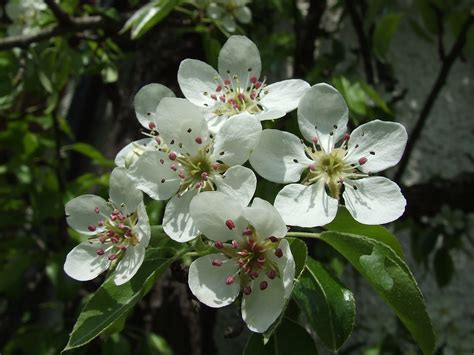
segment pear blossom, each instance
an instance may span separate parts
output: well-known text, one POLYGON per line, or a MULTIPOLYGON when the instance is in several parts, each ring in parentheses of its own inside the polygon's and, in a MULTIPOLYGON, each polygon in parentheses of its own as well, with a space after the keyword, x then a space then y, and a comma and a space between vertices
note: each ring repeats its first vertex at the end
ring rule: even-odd
POLYGON ((160 101, 165 97, 176 97, 170 89, 163 85, 155 83, 151 83, 141 88, 134 97, 134 107, 136 116, 139 122, 148 132, 144 133, 147 137, 130 143, 120 150, 115 159, 115 164, 120 167, 130 167, 138 158, 142 154, 146 151, 159 149, 163 143, 157 135, 157 127, 156 110, 160 101))
POLYGON ((247 161, 252 149, 257 145, 261 132, 261 124, 249 115, 227 121, 215 136, 210 133, 204 116, 195 106, 185 99, 173 98, 163 98, 158 107, 156 113, 157 124, 160 138, 165 144, 156 151, 145 151, 129 169, 130 176, 136 183, 138 188, 155 200, 168 200, 163 219, 163 228, 172 239, 183 242, 193 239, 199 233, 189 213, 189 203, 200 191, 219 190, 248 205, 255 190, 256 176, 250 169, 240 166, 247 161))
POLYGON ((260 121, 279 118, 296 108, 301 97, 310 86, 307 82, 297 79, 286 80, 268 85, 265 78, 260 80, 261 65, 260 54, 255 44, 245 36, 231 36, 221 49, 218 59, 218 72, 209 65, 201 61, 192 59, 186 59, 181 62, 178 72, 178 83, 185 97, 191 102, 201 108, 207 119, 211 132, 217 132, 225 121, 230 117, 250 114, 260 121))
POLYGON ((84 195, 74 198, 65 205, 66 219, 69 226, 80 233, 88 236, 88 240, 78 245, 68 253, 64 266, 64 271, 71 277, 80 281, 85 281, 93 279, 109 268, 114 269, 114 281, 116 285, 121 285, 130 280, 138 270, 144 259, 145 249, 148 245, 150 237, 150 225, 143 201, 142 193, 134 187, 124 168, 115 168, 112 172, 110 179, 110 199, 107 201, 96 195, 84 195))
POLYGON ((338 201, 342 194, 347 209, 356 220, 365 224, 381 224, 391 222, 403 214, 406 202, 397 184, 387 178, 371 175, 398 164, 403 153, 407 140, 407 133, 404 127, 398 123, 375 120, 359 126, 349 135, 346 131, 348 116, 348 108, 343 98, 335 88, 326 84, 317 84, 307 91, 300 101, 298 108, 298 122, 301 133, 310 144, 306 145, 296 136, 290 133, 271 129, 263 131, 260 142, 250 158, 250 163, 257 173, 268 180, 279 183, 290 183, 279 192, 275 200, 275 206, 287 224, 305 227, 323 226, 333 220, 337 213, 338 201))
POLYGON ((215 0, 208 2, 206 10, 208 16, 218 24, 222 25, 227 32, 235 32, 237 28, 236 20, 241 23, 246 24, 250 23, 252 19, 252 14, 250 8, 247 6, 252 0, 215 0))
POLYGON ((285 304, 292 292, 295 273, 295 263, 286 236, 287 228, 281 217, 273 206, 265 200, 255 198, 250 207, 231 199, 225 193, 217 192, 203 192, 193 199, 190 207, 191 215, 199 229, 208 239, 214 241, 215 253, 200 257, 190 264, 188 283, 193 294, 203 303, 210 307, 219 308, 230 304, 242 293, 241 309, 243 318, 250 330, 260 333, 266 331, 281 313, 285 304))

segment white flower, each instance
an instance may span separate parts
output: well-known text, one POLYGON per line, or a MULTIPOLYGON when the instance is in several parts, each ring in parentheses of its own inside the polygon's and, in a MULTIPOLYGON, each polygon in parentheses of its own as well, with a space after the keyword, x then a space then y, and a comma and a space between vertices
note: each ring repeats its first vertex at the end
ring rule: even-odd
POLYGON ((181 62, 178 72, 178 83, 185 97, 203 110, 209 123, 209 127, 213 132, 217 132, 222 124, 231 116, 237 116, 245 112, 252 115, 260 121, 283 117, 288 112, 296 108, 301 97, 310 85, 302 80, 295 79, 282 81, 269 85, 259 80, 261 68, 260 54, 255 44, 246 37, 242 36, 231 36, 221 49, 218 59, 218 72, 207 64, 199 60, 187 59, 181 62))
POLYGON ((341 191, 347 208, 357 221, 367 224, 381 224, 391 222, 403 214, 406 202, 398 186, 386 177, 373 177, 368 174, 381 171, 397 164, 403 153, 407 138, 406 130, 401 124, 393 122, 372 121, 356 128, 350 137, 345 131, 348 119, 348 109, 344 100, 337 90, 326 84, 318 84, 309 89, 301 100, 298 107, 298 121, 300 130, 303 136, 312 145, 306 147, 299 138, 292 134, 275 130, 266 130, 262 132, 261 140, 250 159, 250 163, 258 174, 272 182, 283 183, 301 182, 287 185, 279 193, 275 201, 275 206, 287 224, 308 227, 320 226, 329 223, 336 215, 341 191))
POLYGON ((206 10, 209 17, 217 23, 222 25, 226 31, 231 32, 235 32, 237 28, 235 20, 241 23, 246 24, 250 23, 252 19, 252 14, 250 8, 245 5, 250 4, 251 0, 214 0, 209 3, 206 10))
POLYGON ((145 151, 129 169, 130 176, 137 183, 137 187, 154 199, 161 200, 171 199, 166 206, 163 222, 164 231, 173 239, 182 242, 193 239, 199 233, 189 213, 189 204, 193 197, 201 191, 218 189, 229 194, 247 204, 253 196, 256 184, 256 176, 250 169, 240 166, 247 161, 251 151, 257 145, 261 132, 261 124, 250 116, 244 116, 227 121, 215 136, 210 134, 205 119, 199 110, 187 100, 176 98, 164 98, 160 103, 157 110, 157 123, 160 139, 167 145, 157 151, 145 151))
POLYGON ((118 285, 125 283, 133 277, 143 262, 145 251, 150 238, 150 226, 142 198, 142 193, 134 187, 124 168, 115 168, 112 172, 110 179, 110 198, 107 202, 101 197, 93 195, 85 195, 77 197, 68 202, 65 207, 67 223, 78 232, 89 236, 88 241, 80 244, 70 251, 66 258, 64 269, 69 276, 80 281, 91 280, 110 267, 115 267, 114 282, 118 285))
POLYGON ((156 136, 157 128, 156 110, 161 100, 166 97, 175 97, 174 93, 168 88, 160 84, 153 83, 143 86, 137 93, 134 98, 134 105, 136 117, 140 123, 146 130, 150 130, 150 133, 143 133, 149 137, 144 138, 130 143, 120 150, 115 159, 115 164, 120 167, 124 167, 128 168, 146 151, 159 149, 162 145, 160 138, 156 136))
POLYGON ((249 208, 219 192, 204 192, 191 201, 191 214, 200 231, 208 238, 215 242, 216 253, 200 257, 190 265, 188 281, 192 293, 203 303, 211 307, 222 307, 234 302, 242 289, 243 295, 241 308, 243 318, 250 330, 257 332, 264 332, 277 319, 292 291, 295 272, 295 264, 288 242, 284 238, 287 232, 287 228, 281 217, 271 204, 256 197, 249 208))

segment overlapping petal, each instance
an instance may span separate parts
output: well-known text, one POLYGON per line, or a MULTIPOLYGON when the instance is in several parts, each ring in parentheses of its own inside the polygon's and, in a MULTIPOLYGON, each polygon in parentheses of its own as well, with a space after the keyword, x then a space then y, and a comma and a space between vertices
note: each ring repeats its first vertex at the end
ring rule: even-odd
POLYGON ((144 138, 139 140, 131 142, 121 149, 117 154, 114 161, 116 166, 121 167, 129 168, 145 151, 151 149, 151 144, 154 140, 151 138, 144 138))
POLYGON ((238 201, 233 200, 227 195, 221 192, 212 191, 200 193, 192 199, 190 206, 190 212, 193 219, 200 232, 210 239, 216 241, 242 240, 242 232, 247 225, 246 220, 242 217, 243 207, 238 201), (228 221, 232 221, 235 227, 231 228, 228 221))
POLYGON ((345 184, 345 189, 343 196, 346 207, 354 218, 361 223, 368 224, 384 224, 395 220, 401 216, 405 210, 406 202, 397 184, 384 177, 370 177, 357 180, 353 180, 345 184))
POLYGON ((275 207, 281 215, 286 224, 295 226, 308 227, 322 226, 333 220, 337 212, 338 200, 329 196, 325 190, 325 182, 321 180, 312 185, 308 186, 297 184, 291 184, 284 187, 278 194, 275 200, 275 207))
POLYGON ((272 236, 279 238, 283 238, 287 233, 287 227, 280 215, 273 205, 263 199, 255 198, 251 206, 244 209, 244 217, 255 229, 260 237, 264 239, 268 238, 272 236))
POLYGON ((109 183, 109 196, 115 207, 119 209, 125 216, 135 212, 138 206, 143 200, 142 192, 135 187, 134 183, 127 174, 127 169, 118 167, 112 171, 109 183))
POLYGON ((197 195, 197 190, 193 189, 188 191, 182 195, 175 194, 166 205, 163 221, 163 229, 170 238, 179 242, 185 242, 194 239, 198 233, 198 229, 189 212, 191 200, 197 195))
POLYGON ((267 93, 260 102, 263 107, 271 110, 280 111, 286 113, 296 109, 301 98, 310 87, 310 86, 306 81, 298 79, 289 79, 268 85, 265 89, 267 93))
POLYGON ((262 131, 261 124, 255 118, 248 114, 237 117, 233 117, 227 120, 221 127, 216 137, 214 147, 214 151, 211 157, 213 161, 219 160, 230 166, 244 164, 248 159, 251 152, 258 144, 262 131))
POLYGON ((327 152, 331 151, 334 145, 345 132, 348 119, 348 108, 341 94, 333 87, 327 84, 317 84, 308 89, 300 101, 298 107, 298 122, 300 130, 304 138, 310 142, 315 138, 323 149, 327 152))
POLYGON ((160 84, 152 83, 142 87, 135 96, 134 101, 134 105, 136 116, 142 126, 148 129, 150 128, 150 123, 156 124, 156 110, 159 103, 163 98, 168 97, 173 97, 176 95, 168 88, 160 84))
POLYGON ((282 183, 286 183, 298 181, 303 171, 313 162, 305 156, 304 146, 298 137, 290 133, 271 129, 267 129, 262 132, 259 143, 251 155, 249 161, 256 172, 264 178, 273 182, 282 183))
POLYGON ((236 274, 239 266, 232 260, 228 260, 223 254, 210 254, 197 259, 190 265, 188 277, 188 284, 193 294, 203 303, 210 307, 219 308, 230 304, 238 297, 240 290, 240 279, 236 277, 234 283, 227 285, 225 282, 227 277, 236 274), (218 260, 222 261, 222 266, 217 266, 212 265, 213 260, 218 260))
POLYGON ((227 194, 232 199, 239 202, 243 206, 247 206, 250 202, 255 192, 257 183, 257 179, 254 173, 251 169, 238 165, 229 168, 223 175, 214 176, 214 181, 217 190, 227 194))
POLYGON ((171 150, 186 154, 195 155, 200 148, 207 143, 209 136, 208 128, 204 117, 197 107, 185 99, 177 98, 164 98, 157 107, 157 123, 160 135, 164 140, 171 150))
POLYGON ((98 242, 94 243, 85 242, 78 245, 67 254, 64 269, 67 275, 79 281, 87 281, 93 279, 109 268, 110 262, 107 258, 101 258, 97 257, 96 250, 102 245, 98 242))
POLYGON ((147 194, 152 198, 158 200, 166 200, 173 196, 178 191, 180 184, 180 180, 175 171, 171 170, 171 164, 166 154, 158 151, 149 151, 142 154, 142 156, 129 168, 129 176, 135 184, 138 189, 141 190, 147 194))
POLYGON ((384 170, 397 164, 400 160, 403 154, 407 141, 407 132, 403 125, 395 122, 385 122, 378 120, 374 120, 358 127, 352 132, 348 144, 348 155, 345 161, 358 165, 361 158, 367 158, 366 162, 358 168, 362 171, 374 173, 384 170))
POLYGON ((145 247, 141 243, 135 246, 131 246, 126 250, 124 255, 118 264, 115 270, 114 279, 114 283, 117 285, 121 285, 127 282, 136 274, 143 262, 145 254, 145 247))
POLYGON ((83 234, 89 235, 93 235, 103 231, 103 227, 99 226, 99 221, 103 221, 108 218, 112 210, 105 200, 99 196, 87 194, 75 198, 68 202, 65 206, 66 220, 70 227, 83 234))

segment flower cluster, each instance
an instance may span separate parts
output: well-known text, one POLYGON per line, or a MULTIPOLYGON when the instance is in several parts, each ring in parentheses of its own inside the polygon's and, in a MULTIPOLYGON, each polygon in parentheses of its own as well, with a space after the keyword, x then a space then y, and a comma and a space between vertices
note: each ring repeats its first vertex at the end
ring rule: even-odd
POLYGON ((257 46, 246 37, 232 35, 219 53, 218 71, 198 60, 185 59, 179 67, 178 82, 185 98, 176 98, 173 92, 160 84, 148 84, 137 93, 134 104, 137 119, 145 129, 146 138, 130 143, 117 154, 110 180, 110 199, 106 201, 94 195, 86 195, 74 199, 66 205, 67 221, 71 227, 88 236, 88 240, 76 247, 68 254, 64 268, 67 274, 78 280, 90 280, 107 269, 114 269, 114 280, 117 285, 127 282, 141 266, 150 236, 150 228, 144 205, 142 191, 153 200, 167 201, 162 222, 163 229, 170 238, 181 243, 186 243, 200 236, 207 248, 189 267, 189 286, 193 294, 203 303, 211 307, 222 307, 234 302, 241 293, 242 316, 251 331, 264 332, 279 317, 292 292, 295 275, 295 262, 287 239, 287 225, 306 227, 324 226, 335 217, 341 196, 350 213, 361 223, 376 224, 393 221, 404 212, 405 201, 397 185, 386 178, 370 175, 397 164, 402 154, 407 138, 405 129, 398 123, 373 121, 359 127, 350 135, 346 132, 348 109, 341 95, 327 83, 311 86, 303 80, 293 79, 271 84, 260 78, 261 64, 257 46), (299 128, 307 143, 290 133, 272 129, 263 130, 260 121, 279 118, 297 108, 299 128), (252 170, 244 166, 248 162, 259 175, 268 180, 286 185, 277 195, 274 206, 265 200, 253 197, 256 190, 257 178, 252 170))

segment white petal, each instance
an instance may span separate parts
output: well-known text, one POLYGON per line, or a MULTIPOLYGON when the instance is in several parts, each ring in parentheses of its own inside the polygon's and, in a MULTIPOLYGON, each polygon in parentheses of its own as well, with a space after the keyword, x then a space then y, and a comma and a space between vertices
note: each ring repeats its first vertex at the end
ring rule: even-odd
POLYGON ((151 230, 149 220, 145 206, 142 201, 137 208, 137 215, 138 219, 137 223, 134 228, 135 233, 136 231, 141 246, 145 248, 148 246, 151 235, 151 230))
POLYGON ((109 193, 111 201, 114 203, 115 207, 121 211, 125 215, 135 212, 139 203, 143 201, 143 197, 142 192, 137 189, 134 183, 127 174, 127 170, 124 168, 116 167, 111 174, 109 184, 109 193))
POLYGON ((310 186, 306 186, 299 184, 291 184, 284 187, 277 195, 274 205, 283 218, 286 224, 295 226, 308 227, 322 226, 333 220, 337 212, 338 200, 331 197, 326 193, 324 183, 325 182, 321 181, 310 186))
POLYGON ((282 280, 285 290, 285 299, 289 298, 293 289, 294 284, 295 270, 295 262, 288 242, 286 239, 282 239, 278 247, 282 250, 283 256, 279 258, 275 256, 274 252, 270 252, 266 253, 266 257, 272 261, 278 267, 280 276, 282 280))
POLYGON ((283 238, 287 232, 287 228, 282 218, 273 205, 263 199, 255 198, 251 206, 244 209, 244 216, 250 224, 254 227, 261 238, 266 239, 272 236, 279 238, 283 238))
POLYGON ((268 86, 264 90, 269 92, 264 96, 260 102, 263 107, 270 110, 278 110, 286 113, 296 109, 300 100, 308 89, 311 88, 309 84, 303 80, 297 79, 292 79, 275 83, 268 86))
POLYGON ((230 166, 243 164, 247 161, 252 150, 257 146, 262 132, 262 128, 260 122, 250 115, 241 116, 237 117, 233 117, 227 120, 221 127, 216 136, 214 147, 214 151, 210 159, 214 161, 220 160, 230 166))
POLYGON ((298 122, 300 130, 305 139, 309 141, 316 137, 322 148, 327 152, 331 151, 334 144, 346 130, 348 118, 348 108, 341 94, 333 87, 327 84, 317 84, 307 90, 298 105, 298 122))
POLYGON ((354 218, 361 223, 373 225, 374 224, 384 224, 395 220, 401 216, 405 210, 406 202, 397 184, 384 177, 369 177, 358 180, 352 180, 345 185, 345 189, 343 196, 346 207, 354 218), (350 186, 348 184, 356 187, 357 190, 350 186))
POLYGON ((177 194, 170 199, 166 206, 163 221, 163 228, 167 235, 172 239, 179 242, 185 242, 194 239, 198 234, 198 230, 190 214, 189 209, 191 200, 197 195, 197 190, 193 189, 185 193, 181 197, 177 194))
POLYGON ((216 70, 206 63, 198 60, 190 59, 185 59, 180 64, 178 72, 178 82, 182 92, 187 99, 195 105, 212 107, 216 102, 211 97, 211 95, 216 93, 217 84, 222 84, 222 80, 216 70))
POLYGON ((229 198, 229 196, 221 192, 213 191, 200 193, 192 199, 190 206, 190 212, 192 217, 200 232, 204 234, 207 238, 217 241, 242 240, 242 233, 247 224, 245 220, 242 216, 242 211, 243 207, 240 203, 229 198), (229 219, 235 224, 235 228, 229 229, 226 223, 229 219))
POLYGON ((118 153, 115 158, 115 165, 119 167, 123 167, 128 168, 134 163, 143 152, 149 149, 148 145, 154 140, 150 138, 145 138, 138 140, 130 143, 121 149, 118 153))
POLYGON ((178 191, 180 184, 180 180, 175 172, 171 170, 169 160, 166 154, 156 151, 147 151, 129 168, 129 175, 136 185, 138 189, 143 191, 155 200, 164 200, 168 199, 178 191))
POLYGON ((270 120, 277 119, 282 117, 286 115, 286 113, 285 111, 269 109, 264 109, 264 110, 254 115, 259 121, 270 120))
POLYGON ((104 230, 104 228, 98 226, 98 221, 103 221, 110 217, 112 210, 111 208, 103 198, 95 195, 83 195, 73 199, 66 204, 65 208, 66 220, 70 227, 83 234, 90 235, 96 234, 104 230), (89 226, 93 225, 97 228, 93 231, 89 231, 89 226), (95 212, 98 207, 99 213, 95 212))
POLYGON ((213 178, 216 186, 217 190, 231 196, 233 200, 238 201, 243 206, 247 206, 251 200, 255 192, 257 183, 257 179, 254 173, 251 169, 239 165, 229 168, 224 175, 219 175, 213 178))
POLYGON ((236 23, 233 16, 229 15, 226 15, 222 18, 221 23, 222 25, 226 31, 231 32, 231 33, 236 31, 236 23))
POLYGON ((248 81, 249 83, 252 76, 259 78, 261 69, 261 63, 259 51, 255 44, 245 36, 231 36, 226 42, 219 53, 218 62, 218 71, 223 79, 230 79, 236 85, 236 80, 232 79, 235 74, 243 87, 248 81))
POLYGON ((115 271, 114 278, 114 283, 117 285, 121 285, 125 283, 131 279, 136 273, 139 269, 143 262, 145 254, 145 249, 140 243, 135 246, 129 246, 121 260, 119 261, 115 271))
POLYGON ((278 317, 282 312, 285 301, 285 289, 282 281, 279 277, 273 280, 269 280, 264 273, 260 273, 259 277, 252 281, 250 284, 252 291, 250 295, 243 295, 242 300, 242 316, 248 327, 252 331, 262 333, 267 330, 270 326, 278 317), (263 281, 267 281, 268 287, 264 290, 260 290, 259 284, 263 281))
POLYGON ((250 9, 246 6, 243 6, 236 8, 233 13, 239 22, 246 24, 250 23, 252 19, 252 14, 250 9))
POLYGON ((288 132, 271 129, 267 129, 262 132, 259 143, 252 153, 249 160, 255 171, 264 178, 273 182, 282 183, 286 183, 298 181, 303 171, 313 162, 305 156, 304 146, 298 137, 288 132))
POLYGON ((219 308, 230 304, 238 297, 240 290, 240 279, 238 275, 235 278, 235 282, 230 285, 226 285, 225 281, 228 276, 236 274, 238 267, 235 261, 227 258, 221 254, 210 254, 197 259, 190 265, 188 277, 188 284, 193 294, 203 303, 210 307, 219 308), (222 266, 216 266, 212 265, 212 261, 216 259, 223 261, 222 266))
POLYGON ((359 168, 361 171, 374 173, 384 170, 397 164, 402 157, 407 141, 407 132, 403 125, 395 122, 384 122, 379 120, 375 120, 360 126, 353 131, 348 142, 348 155, 345 160, 350 163, 358 164, 359 159, 363 157, 367 158, 366 163, 359 168))
POLYGON ((104 271, 108 269, 110 262, 106 256, 97 256, 96 250, 102 245, 99 243, 92 243, 85 242, 78 245, 67 254, 64 266, 64 271, 71 277, 79 281, 85 281, 92 280, 104 271))
POLYGON ((135 111, 137 118, 143 127, 149 129, 150 122, 156 123, 155 115, 157 107, 160 101, 165 97, 175 97, 175 95, 170 89, 165 86, 158 84, 153 83, 143 86, 138 92, 135 96, 134 101, 134 105, 135 111))
POLYGON ((207 142, 209 134, 205 118, 197 106, 194 105, 185 99, 177 98, 165 98, 160 103, 157 110, 157 124, 161 135, 172 151, 187 153, 193 155, 207 142), (196 141, 197 137, 201 139, 201 144, 196 141))

